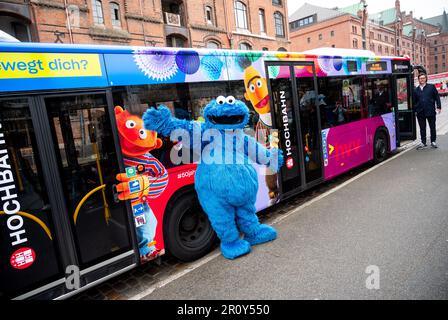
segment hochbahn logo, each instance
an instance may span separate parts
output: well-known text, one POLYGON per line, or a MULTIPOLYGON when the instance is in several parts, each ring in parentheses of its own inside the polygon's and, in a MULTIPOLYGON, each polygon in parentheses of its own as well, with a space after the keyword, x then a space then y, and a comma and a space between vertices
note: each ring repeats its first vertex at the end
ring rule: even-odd
POLYGON ((288 169, 290 169, 294 167, 294 160, 292 157, 292 149, 291 134, 289 126, 289 119, 287 111, 286 96, 286 95, 285 91, 280 91, 280 97, 282 116, 283 131, 283 135, 285 147, 285 152, 287 157, 286 161, 286 165, 288 169))
MULTIPOLYGON (((26 236, 26 231, 24 228, 24 222, 22 216, 19 214, 21 210, 21 204, 17 199, 16 186, 10 164, 8 151, 6 147, 6 143, 4 139, 4 133, 0 131, 0 191, 1 207, 0 216, 6 215, 7 217, 6 225, 8 230, 10 244, 12 248, 16 249, 11 258, 11 265, 17 269, 23 269, 28 267, 35 261, 35 254, 33 250, 29 248, 15 248, 21 244, 22 246, 29 241, 26 236)), ((2 129, 2 125, 0 122, 0 129, 2 129)))

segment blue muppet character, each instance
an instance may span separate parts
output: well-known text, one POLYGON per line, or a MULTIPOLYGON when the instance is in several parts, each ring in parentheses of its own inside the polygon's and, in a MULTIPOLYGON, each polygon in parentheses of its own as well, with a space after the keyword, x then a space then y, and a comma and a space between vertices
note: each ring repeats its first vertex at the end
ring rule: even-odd
MULTIPOLYGON (((143 115, 145 129, 157 132, 163 136, 169 136, 173 139, 178 139, 179 130, 183 130, 193 142, 194 149, 199 145, 201 152, 201 157, 195 176, 195 187, 200 202, 221 242, 221 251, 224 257, 233 259, 249 253, 252 245, 260 244, 274 240, 277 236, 276 230, 270 226, 261 224, 256 214, 255 206, 258 187, 258 178, 257 173, 253 166, 252 161, 262 165, 268 165, 273 172, 278 172, 283 163, 283 156, 281 150, 274 148, 268 150, 253 138, 247 135, 243 131, 249 120, 249 111, 245 104, 231 96, 227 97, 220 96, 208 104, 204 110, 204 122, 182 120, 172 117, 170 110, 166 107, 150 108, 143 115), (198 144, 194 137, 199 133, 201 138, 198 144), (244 234, 244 239, 240 239, 240 232, 244 234)), ((184 145, 189 143, 189 141, 183 141, 184 145)))

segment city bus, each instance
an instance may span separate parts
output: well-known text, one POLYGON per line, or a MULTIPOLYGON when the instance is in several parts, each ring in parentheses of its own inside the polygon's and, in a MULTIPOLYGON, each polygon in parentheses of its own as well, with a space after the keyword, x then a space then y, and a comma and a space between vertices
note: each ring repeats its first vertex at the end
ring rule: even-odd
POLYGON ((171 153, 187 152, 181 142, 144 130, 141 115, 150 107, 167 106, 176 118, 203 122, 202 111, 209 102, 220 96, 232 96, 245 103, 250 111, 250 119, 246 131, 268 148, 280 147, 285 155, 285 165, 278 174, 267 174, 268 168, 254 164, 259 175, 259 186, 256 207, 260 211, 370 161, 381 162, 405 140, 415 139, 415 121, 411 107, 412 67, 407 57, 378 57, 366 51, 350 51, 326 49, 317 53, 270 52, 172 48, 75 45, 27 43, 0 43, 0 299, 63 299, 167 253, 183 261, 191 261, 202 257, 215 246, 216 236, 198 201, 194 188, 195 163, 174 163, 171 153))

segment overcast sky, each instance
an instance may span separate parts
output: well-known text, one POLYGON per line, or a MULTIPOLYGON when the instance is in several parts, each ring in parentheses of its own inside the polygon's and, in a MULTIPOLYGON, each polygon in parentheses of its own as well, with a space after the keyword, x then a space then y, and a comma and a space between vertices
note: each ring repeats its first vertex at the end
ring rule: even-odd
MULTIPOLYGON (((448 0, 401 0, 401 10, 406 12, 413 11, 414 13, 414 17, 421 18, 419 17, 427 18, 443 14, 444 9, 448 10, 448 0)), ((288 0, 288 10, 290 15, 293 13, 305 3, 329 8, 337 6, 342 7, 348 6, 360 1, 358 0, 340 0, 336 1, 320 0, 308 0, 304 1, 298 0, 288 0)), ((373 13, 378 12, 395 6, 395 0, 367 0, 368 8, 368 12, 373 13)))

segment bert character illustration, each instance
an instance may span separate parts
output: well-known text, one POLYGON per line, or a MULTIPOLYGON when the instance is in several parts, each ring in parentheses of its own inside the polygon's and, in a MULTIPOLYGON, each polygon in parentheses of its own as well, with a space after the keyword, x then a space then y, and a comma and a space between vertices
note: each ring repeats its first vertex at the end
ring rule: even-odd
POLYGON ((162 144, 162 140, 157 137, 157 133, 144 129, 142 118, 131 114, 119 106, 116 106, 115 112, 121 146, 124 157, 124 163, 126 168, 126 172, 117 175, 117 179, 121 182, 117 185, 118 197, 121 200, 131 200, 131 204, 136 226, 138 242, 141 260, 143 262, 151 260, 164 252, 156 249, 156 243, 155 239, 157 224, 157 220, 148 203, 149 200, 156 198, 162 194, 168 183, 168 174, 165 168, 156 158, 151 155, 150 151, 161 148, 162 144))
MULTIPOLYGON (((255 136, 256 140, 268 149, 272 147, 278 148, 278 134, 275 133, 271 134, 272 123, 272 119, 270 111, 269 93, 266 79, 262 77, 260 73, 251 65, 244 70, 244 81, 246 92, 244 95, 245 99, 251 102, 255 110, 259 115, 259 120, 256 126, 256 131, 255 136)), ((277 174, 266 168, 266 183, 269 190, 269 196, 272 204, 276 202, 279 193, 277 181, 277 174)))

